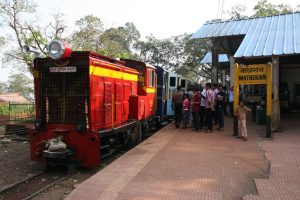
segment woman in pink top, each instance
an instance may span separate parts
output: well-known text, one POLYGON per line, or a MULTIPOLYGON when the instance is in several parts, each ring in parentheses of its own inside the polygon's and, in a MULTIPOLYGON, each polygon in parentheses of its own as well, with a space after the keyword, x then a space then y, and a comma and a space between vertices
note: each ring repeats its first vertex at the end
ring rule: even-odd
POLYGON ((189 118, 190 114, 189 110, 190 104, 189 99, 189 95, 187 94, 184 95, 183 108, 183 128, 187 128, 187 127, 189 123, 189 118))

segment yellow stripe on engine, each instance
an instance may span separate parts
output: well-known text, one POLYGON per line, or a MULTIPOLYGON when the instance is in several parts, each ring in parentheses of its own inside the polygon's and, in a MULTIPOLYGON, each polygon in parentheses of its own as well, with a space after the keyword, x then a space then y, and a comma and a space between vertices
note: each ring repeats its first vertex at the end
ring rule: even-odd
POLYGON ((125 72, 122 72, 110 69, 97 67, 93 66, 90 66, 90 75, 92 75, 104 77, 108 77, 117 79, 121 79, 131 81, 138 81, 138 76, 137 74, 133 74, 125 72))
POLYGON ((156 93, 156 88, 146 88, 146 93, 156 93))

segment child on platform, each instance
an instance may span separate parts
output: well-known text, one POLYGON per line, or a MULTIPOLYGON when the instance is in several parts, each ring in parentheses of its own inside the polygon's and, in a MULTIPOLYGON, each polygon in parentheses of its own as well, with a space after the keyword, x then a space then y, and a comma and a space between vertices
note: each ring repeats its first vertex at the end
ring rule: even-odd
POLYGON ((190 105, 189 100, 189 94, 185 94, 184 96, 183 107, 183 128, 185 128, 186 129, 189 123, 189 119, 190 113, 189 109, 190 105))
POLYGON ((239 136, 241 136, 246 142, 247 138, 247 134, 246 121, 246 112, 250 112, 251 110, 251 109, 245 106, 243 101, 241 99, 240 104, 237 110, 238 122, 238 126, 239 136))

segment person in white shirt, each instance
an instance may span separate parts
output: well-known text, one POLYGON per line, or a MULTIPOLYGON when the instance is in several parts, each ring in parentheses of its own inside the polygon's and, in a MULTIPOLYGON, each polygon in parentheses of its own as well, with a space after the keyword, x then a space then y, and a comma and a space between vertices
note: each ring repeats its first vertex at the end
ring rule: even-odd
POLYGON ((212 112, 215 111, 215 95, 212 89, 211 88, 211 83, 206 83, 206 113, 205 120, 208 128, 207 133, 211 133, 213 129, 212 126, 212 112))
POLYGON ((199 114, 200 118, 200 124, 199 128, 201 129, 205 126, 203 125, 207 125, 205 123, 205 115, 206 99, 206 90, 204 87, 200 94, 201 96, 200 109, 199 113, 200 112, 199 114))

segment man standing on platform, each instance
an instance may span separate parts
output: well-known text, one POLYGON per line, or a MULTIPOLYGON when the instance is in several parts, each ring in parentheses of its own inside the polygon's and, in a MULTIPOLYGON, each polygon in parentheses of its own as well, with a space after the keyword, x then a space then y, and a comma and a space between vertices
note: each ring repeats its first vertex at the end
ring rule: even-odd
POLYGON ((215 94, 213 90, 211 88, 211 83, 206 83, 206 117, 206 121, 208 128, 207 133, 211 133, 212 131, 212 113, 215 109, 214 105, 215 103, 215 94))
POLYGON ((180 125, 182 118, 182 111, 183 95, 184 95, 182 89, 181 91, 181 86, 178 86, 177 88, 177 92, 173 94, 172 98, 172 102, 174 110, 175 120, 175 125, 177 129, 178 127, 179 129, 180 125))
POLYGON ((196 87, 192 90, 194 90, 194 95, 192 111, 193 118, 194 130, 197 131, 199 130, 199 115, 200 105, 201 97, 199 93, 199 89, 200 88, 196 87))
POLYGON ((219 86, 219 91, 216 96, 216 111, 218 118, 219 127, 218 128, 219 131, 224 131, 224 115, 225 99, 225 93, 222 86, 219 86))
MULTIPOLYGON (((212 116, 214 123, 214 125, 217 125, 218 123, 218 114, 215 108, 213 112, 212 110, 212 116)), ((219 92, 218 88, 218 84, 214 84, 212 89, 214 93, 215 98, 216 96, 219 92)), ((214 102, 214 107, 216 104, 216 102, 214 102)), ((216 98, 215 99, 216 101, 216 98)))
POLYGON ((200 111, 200 128, 201 130, 204 126, 205 124, 206 126, 205 121, 205 115, 206 99, 206 90, 204 87, 200 94, 201 96, 200 111))
POLYGON ((234 99, 233 86, 229 89, 228 93, 228 97, 229 107, 230 113, 230 117, 233 117, 233 103, 234 99))

